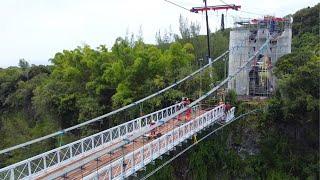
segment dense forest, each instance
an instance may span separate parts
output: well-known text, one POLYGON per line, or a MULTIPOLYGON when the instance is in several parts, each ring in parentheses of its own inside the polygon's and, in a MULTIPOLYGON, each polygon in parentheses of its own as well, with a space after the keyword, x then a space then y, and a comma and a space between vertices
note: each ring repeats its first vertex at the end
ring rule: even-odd
MULTIPOLYGON (((74 125, 126 105, 167 86, 180 79, 206 63, 206 37, 199 34, 200 26, 180 17, 180 35, 160 32, 156 35, 157 45, 145 44, 141 36, 127 36, 123 38, 117 38, 111 49, 101 46, 94 48, 87 45, 59 52, 50 60, 51 66, 31 65, 24 59, 19 60, 19 66, 0 69, 0 150, 74 125)), ((274 72, 278 79, 279 86, 273 97, 265 101, 238 101, 232 92, 227 98, 237 107, 237 115, 255 108, 263 108, 261 112, 234 124, 203 142, 159 171, 152 179, 228 179, 232 178, 291 179, 319 179, 319 87, 320 73, 319 17, 320 3, 316 7, 302 9, 293 15, 293 30, 292 53, 284 56, 277 62, 274 72)), ((31 156, 105 129, 138 116, 172 104, 184 96, 196 98, 225 76, 225 61, 218 61, 215 65, 198 76, 161 96, 152 99, 128 111, 87 127, 75 130, 62 136, 4 155, 0 155, 0 168, 31 156), (210 70, 213 74, 211 79, 209 75, 210 70)), ((211 34, 213 58, 228 49, 229 28, 211 34)), ((154 168, 151 164, 147 169, 147 173, 154 168)), ((156 161, 160 164, 164 161, 156 161)))

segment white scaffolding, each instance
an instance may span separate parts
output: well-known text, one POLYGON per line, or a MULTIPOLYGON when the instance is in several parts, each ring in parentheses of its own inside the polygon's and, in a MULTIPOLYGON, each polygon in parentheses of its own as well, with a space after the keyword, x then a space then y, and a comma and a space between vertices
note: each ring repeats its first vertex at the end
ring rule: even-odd
POLYGON ((291 52, 291 41, 292 37, 291 22, 285 21, 280 23, 273 21, 271 26, 271 21, 267 21, 267 23, 265 18, 264 20, 257 23, 252 24, 249 22, 236 27, 230 32, 229 55, 229 74, 233 74, 240 67, 245 64, 247 59, 257 51, 269 37, 272 39, 269 43, 269 49, 263 54, 257 57, 253 62, 248 64, 246 68, 236 77, 228 83, 228 89, 234 89, 238 95, 268 96, 273 92, 276 87, 276 79, 272 73, 272 69, 280 57, 291 52))

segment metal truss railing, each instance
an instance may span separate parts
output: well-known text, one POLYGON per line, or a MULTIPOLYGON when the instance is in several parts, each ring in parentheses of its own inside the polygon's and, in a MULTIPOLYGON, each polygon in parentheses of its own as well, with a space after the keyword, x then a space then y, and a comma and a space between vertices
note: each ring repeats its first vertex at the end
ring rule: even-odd
MULTIPOLYGON (((98 133, 79 140, 44 153, 25 160, 9 166, 2 169, 0 169, 0 180, 15 179, 21 179, 30 177, 32 175, 38 174, 49 169, 49 168, 53 168, 67 164, 75 159, 83 157, 94 152, 95 148, 106 147, 110 145, 114 144, 122 140, 131 136, 135 133, 146 130, 151 127, 147 125, 152 121, 160 121, 165 119, 171 115, 175 113, 184 107, 184 103, 179 103, 157 111, 122 124, 98 133)), ((193 107, 194 111, 197 107, 193 107)))
MULTIPOLYGON (((225 116, 223 104, 211 110, 180 126, 170 131, 159 138, 154 140, 151 142, 109 164, 83 178, 87 180, 90 179, 121 179, 126 178, 145 166, 159 157, 163 154, 172 150, 176 146, 189 138, 193 135, 205 128, 213 124, 217 120, 225 116)), ((233 108, 228 112, 227 117, 229 118, 233 117, 233 115, 235 108, 233 108)))

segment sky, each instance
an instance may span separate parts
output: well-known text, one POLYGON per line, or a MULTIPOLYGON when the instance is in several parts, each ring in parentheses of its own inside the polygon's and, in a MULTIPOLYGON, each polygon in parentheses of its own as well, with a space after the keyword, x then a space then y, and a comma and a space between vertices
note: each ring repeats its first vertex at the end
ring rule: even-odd
MULTIPOLYGON (((49 59, 54 57, 55 53, 60 52, 65 49, 71 50, 88 43, 93 49, 103 44, 111 48, 117 37, 124 37, 128 34, 132 33, 137 34, 142 30, 143 40, 147 43, 155 43, 155 36, 158 31, 162 32, 171 30, 175 33, 179 34, 179 16, 181 15, 191 21, 200 23, 201 27, 200 34, 205 34, 205 15, 201 13, 195 14, 181 8, 175 6, 163 0, 56 0, 0 0, 0 67, 17 66, 19 59, 23 58, 31 64, 50 64, 49 59)), ((226 14, 226 23, 228 27, 232 27, 234 21, 240 17, 247 18, 258 18, 265 14, 281 17, 293 13, 302 8, 317 5, 317 0, 249 0, 224 0, 224 2, 239 5, 241 5, 241 11, 231 11, 209 12, 209 18, 210 30, 218 30, 220 25, 221 13, 226 14)), ((171 1, 189 9, 196 6, 203 6, 203 0, 171 0, 171 1)), ((223 4, 220 0, 208 0, 208 5, 219 5, 223 4)))

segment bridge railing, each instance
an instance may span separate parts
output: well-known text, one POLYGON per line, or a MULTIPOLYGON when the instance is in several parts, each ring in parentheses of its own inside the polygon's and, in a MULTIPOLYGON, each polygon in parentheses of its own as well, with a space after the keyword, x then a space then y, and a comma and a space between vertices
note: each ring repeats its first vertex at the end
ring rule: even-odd
MULTIPOLYGON (((141 168, 145 166, 152 161, 153 161, 166 152, 172 150, 172 148, 186 140, 199 131, 208 126, 220 118, 224 117, 224 111, 223 104, 211 110, 184 124, 172 130, 158 138, 138 149, 101 168, 93 173, 92 173, 83 179, 122 179, 131 175, 141 168)), ((229 113, 234 113, 234 108, 231 112, 229 113)))
MULTIPOLYGON (((148 126, 152 120, 157 122, 162 120, 178 111, 184 107, 184 103, 178 103, 171 106, 154 112, 144 116, 135 119, 98 133, 76 141, 71 143, 49 151, 1 169, 0 170, 0 180, 15 179, 22 179, 32 175, 38 174, 49 169, 66 164, 78 158, 86 156, 89 154, 93 153, 95 148, 103 148, 107 147, 112 144, 116 143, 130 136, 139 131, 145 130, 151 126, 148 126)), ((197 109, 197 107, 193 107, 193 111, 197 109)))

